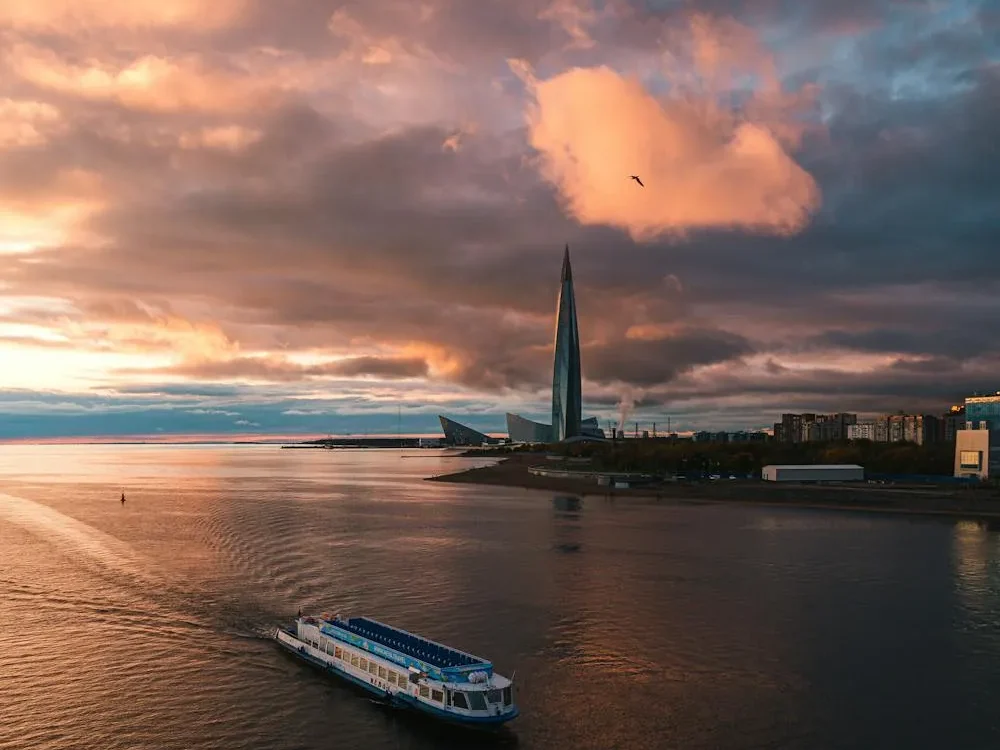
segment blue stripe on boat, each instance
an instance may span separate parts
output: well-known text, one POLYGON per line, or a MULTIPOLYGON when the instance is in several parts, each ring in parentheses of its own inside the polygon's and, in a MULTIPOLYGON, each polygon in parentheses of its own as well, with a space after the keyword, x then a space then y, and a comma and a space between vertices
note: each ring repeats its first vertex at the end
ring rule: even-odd
POLYGON ((491 666, 489 662, 479 658, 364 617, 357 617, 346 620, 337 619, 330 622, 335 626, 440 669, 451 669, 465 667, 484 667, 491 666))

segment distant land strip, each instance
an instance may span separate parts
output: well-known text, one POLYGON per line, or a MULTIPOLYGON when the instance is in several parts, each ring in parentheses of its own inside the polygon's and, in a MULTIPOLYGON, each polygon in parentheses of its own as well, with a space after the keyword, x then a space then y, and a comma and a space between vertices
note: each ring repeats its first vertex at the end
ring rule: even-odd
POLYGON ((618 497, 652 501, 731 503, 830 510, 841 510, 954 517, 970 519, 1000 520, 1000 490, 983 487, 940 487, 923 485, 811 484, 765 482, 758 479, 746 480, 682 481, 660 482, 625 488, 612 488, 598 485, 593 478, 544 477, 529 473, 528 468, 541 463, 540 455, 514 455, 490 466, 430 477, 426 481, 512 487, 581 496, 618 497))

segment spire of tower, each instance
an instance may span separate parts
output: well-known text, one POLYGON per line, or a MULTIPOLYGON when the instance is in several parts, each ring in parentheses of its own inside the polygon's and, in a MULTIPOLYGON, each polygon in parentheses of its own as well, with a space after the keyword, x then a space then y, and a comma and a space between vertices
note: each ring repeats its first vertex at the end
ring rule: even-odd
POLYGON ((561 275, 561 282, 572 281, 572 273, 570 261, 568 244, 566 243, 561 275))

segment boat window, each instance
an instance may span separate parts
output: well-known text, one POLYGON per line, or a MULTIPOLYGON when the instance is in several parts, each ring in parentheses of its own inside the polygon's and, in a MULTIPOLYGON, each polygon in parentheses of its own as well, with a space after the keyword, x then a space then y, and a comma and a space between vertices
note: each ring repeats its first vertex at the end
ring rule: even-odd
POLYGON ((419 689, 419 693, 421 697, 425 698, 429 697, 429 688, 425 685, 421 685, 419 689))
POLYGON ((493 704, 497 704, 501 703, 501 691, 498 689, 491 689, 487 691, 487 699, 488 703, 493 704))
POLYGON ((389 670, 388 675, 388 682, 391 684, 396 684, 397 674, 395 671, 389 670))
POLYGON ((473 710, 486 710, 486 702, 483 693, 479 691, 469 692, 468 695, 470 705, 473 710))
POLYGON ((359 663, 359 658, 356 654, 352 654, 351 659, 351 665, 356 667, 359 663))
POLYGON ((341 648, 339 647, 335 647, 335 653, 334 651, 335 658, 342 658, 343 653, 341 648))
POLYGON ((379 678, 385 680, 387 677, 387 671, 385 667, 379 666, 378 671, 379 678))
POLYGON ((510 706, 512 703, 512 686, 508 686, 503 689, 503 702, 505 706, 510 706))
POLYGON ((460 692, 452 692, 452 705, 457 708, 468 709, 469 707, 464 693, 460 692))
POLYGON ((439 702, 443 702, 443 692, 439 690, 432 690, 431 695, 432 700, 439 702))
POLYGON ((370 661, 368 668, 369 673, 373 675, 378 675, 378 665, 374 661, 370 661))
POLYGON ((363 671, 367 671, 368 667, 368 663, 367 659, 363 658, 361 658, 359 664, 360 669, 363 671))

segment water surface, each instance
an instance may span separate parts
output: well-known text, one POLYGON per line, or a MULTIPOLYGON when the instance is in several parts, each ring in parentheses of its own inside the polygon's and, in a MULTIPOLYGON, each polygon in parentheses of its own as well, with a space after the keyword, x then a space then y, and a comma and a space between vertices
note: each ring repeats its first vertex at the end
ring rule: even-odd
POLYGON ((382 708, 286 656, 266 636, 299 608, 369 615, 491 659, 502 674, 516 673, 522 716, 491 744, 524 748, 997 748, 1000 736, 1000 534, 979 524, 819 511, 564 497, 520 490, 428 483, 422 477, 469 466, 469 461, 425 451, 282 451, 270 446, 7 446, 0 448, 0 748, 178 748, 412 748, 483 747, 483 740, 382 708))

